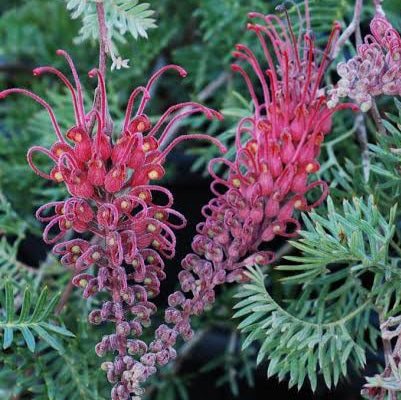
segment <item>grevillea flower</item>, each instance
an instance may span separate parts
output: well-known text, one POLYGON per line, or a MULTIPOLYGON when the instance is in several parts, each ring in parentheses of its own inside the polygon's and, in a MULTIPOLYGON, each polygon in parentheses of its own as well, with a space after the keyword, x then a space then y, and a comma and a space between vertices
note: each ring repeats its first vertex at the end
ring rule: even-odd
MULTIPOLYGON (((339 31, 339 25, 335 24, 324 53, 315 48, 312 37, 308 32, 302 36, 302 29, 295 38, 287 12, 285 21, 274 15, 248 14, 251 19, 259 19, 265 24, 249 24, 248 29, 257 35, 266 59, 267 67, 265 72, 252 51, 244 45, 238 45, 234 56, 249 63, 258 79, 262 95, 260 100, 246 70, 237 63, 231 68, 241 74, 247 85, 254 104, 254 113, 252 117, 244 118, 238 125, 236 137, 236 156, 233 162, 221 157, 213 160, 209 163, 209 170, 214 179, 211 189, 215 197, 203 209, 205 221, 197 226, 198 234, 192 242, 193 252, 182 261, 183 270, 179 275, 182 291, 170 296, 170 308, 166 313, 166 318, 185 339, 191 337, 190 316, 199 314, 214 302, 214 286, 227 282, 246 281, 245 267, 256 265, 269 265, 276 256, 272 251, 260 250, 276 237, 293 237, 301 226, 296 216, 297 211, 307 211, 321 204, 328 192, 327 184, 322 179, 309 183, 309 176, 319 170, 318 156, 324 136, 330 133, 333 113, 346 107, 358 108, 349 104, 341 104, 329 110, 324 90, 320 89, 330 53, 339 31), (309 204, 307 197, 310 190, 321 187, 321 197, 309 204), (217 164, 223 164, 229 172, 227 178, 223 178, 214 173, 217 164), (182 292, 190 292, 190 298, 186 298, 182 292), (273 54, 269 51, 269 43, 273 47, 273 54)), ((309 14, 305 19, 309 27, 309 14)))
MULTIPOLYGON (((179 274, 181 290, 169 295, 169 307, 165 313, 166 324, 159 327, 156 338, 143 358, 145 364, 155 365, 155 357, 162 351, 165 355, 163 362, 169 362, 171 349, 165 344, 168 337, 173 343, 179 334, 186 341, 193 336, 190 319, 212 305, 215 299, 215 287, 226 282, 246 282, 245 267, 255 265, 268 265, 275 259, 275 252, 263 250, 275 237, 293 237, 301 226, 296 216, 297 211, 306 211, 318 206, 326 197, 328 190, 327 184, 320 180, 309 183, 309 176, 319 170, 318 158, 323 138, 330 133, 333 112, 346 107, 358 108, 350 104, 340 104, 330 110, 327 105, 327 99, 321 86, 330 53, 339 31, 339 25, 335 24, 326 49, 322 52, 315 48, 312 37, 308 32, 302 36, 302 27, 296 39, 287 14, 286 21, 276 16, 251 13, 249 18, 262 20, 263 24, 249 24, 248 29, 256 34, 264 52, 267 69, 263 69, 253 52, 245 45, 238 45, 234 55, 237 59, 246 61, 252 68, 258 80, 257 89, 253 86, 246 70, 237 62, 232 68, 241 74, 247 84, 254 106, 254 115, 239 121, 236 137, 236 154, 234 162, 220 157, 211 161, 209 170, 214 179, 211 189, 215 197, 201 210, 206 220, 197 227, 198 232, 192 243, 193 253, 186 256, 182 263, 183 270, 179 274), (309 204, 306 196, 312 189, 321 187, 321 197, 309 204), (227 178, 222 178, 215 173, 218 164, 226 166, 227 178), (269 49, 270 43, 273 53, 269 49)), ((305 19, 309 28, 309 14, 305 19)))
POLYGON ((335 105, 339 98, 347 96, 356 101, 360 106, 362 111, 366 112, 371 108, 373 98, 380 95, 401 95, 401 39, 399 34, 384 16, 378 14, 372 20, 370 26, 371 34, 365 35, 364 42, 357 47, 357 55, 346 62, 338 64, 337 71, 341 78, 337 84, 336 88, 331 91, 331 100, 329 105, 335 105))
POLYGON ((52 109, 44 100, 24 89, 11 89, 0 92, 0 99, 12 93, 21 93, 30 97, 42 105, 49 113, 57 139, 50 149, 35 145, 28 152, 27 158, 30 166, 41 177, 59 183, 64 182, 71 196, 67 200, 46 204, 39 208, 36 215, 39 220, 47 224, 43 234, 44 241, 55 245, 52 252, 61 256, 61 263, 73 272, 73 284, 83 290, 83 297, 88 298, 99 292, 108 292, 111 298, 89 314, 89 320, 93 325, 108 321, 114 324, 115 332, 104 337, 96 346, 97 355, 102 356, 109 351, 118 353, 114 361, 102 363, 109 381, 115 384, 112 390, 112 400, 127 400, 143 391, 137 383, 155 371, 155 363, 161 365, 176 354, 172 348, 175 338, 174 334, 167 334, 160 328, 157 333, 159 342, 151 346, 153 356, 144 356, 140 362, 136 359, 147 352, 147 345, 139 339, 144 327, 148 326, 156 307, 151 300, 159 293, 160 283, 165 277, 163 257, 169 259, 174 256, 176 240, 173 230, 183 228, 186 223, 185 218, 172 208, 173 197, 167 189, 150 183, 164 176, 163 164, 170 150, 185 139, 204 139, 212 141, 224 152, 224 148, 217 140, 201 134, 188 135, 169 140, 170 129, 183 118, 195 113, 202 113, 208 118, 223 118, 218 112, 193 102, 182 103, 169 108, 153 127, 145 112, 153 84, 165 71, 174 70, 184 77, 187 73, 176 65, 165 66, 152 76, 146 86, 135 89, 129 99, 121 132, 113 143, 108 119, 106 89, 103 75, 96 68, 89 72, 89 77, 97 77, 100 90, 100 110, 94 108, 85 114, 81 85, 75 68, 68 54, 60 49, 57 54, 65 57, 71 68, 75 84, 74 86, 60 70, 47 66, 34 69, 34 75, 49 73, 56 75, 70 90, 77 123, 63 136, 52 109), (45 154, 55 163, 50 172, 43 172, 34 164, 33 155, 37 152, 45 154), (93 233, 96 242, 80 238, 64 241, 65 235, 74 233, 93 233), (136 113, 131 116, 135 100, 140 100, 136 113), (163 205, 153 199, 160 196, 166 198, 163 205), (97 129, 92 134, 94 123, 97 129))

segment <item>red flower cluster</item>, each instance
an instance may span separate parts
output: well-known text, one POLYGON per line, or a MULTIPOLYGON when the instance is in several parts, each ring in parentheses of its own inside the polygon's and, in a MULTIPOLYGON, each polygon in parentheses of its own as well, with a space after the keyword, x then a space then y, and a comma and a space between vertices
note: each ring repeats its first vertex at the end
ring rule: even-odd
MULTIPOLYGON (((307 211, 321 204, 328 192, 327 184, 320 180, 309 183, 309 176, 319 170, 318 156, 324 136, 330 133, 332 116, 335 111, 347 107, 358 108, 349 104, 342 104, 332 109, 328 109, 326 96, 320 87, 330 52, 340 27, 335 24, 326 49, 322 54, 315 48, 312 37, 308 32, 303 37, 301 29, 296 39, 286 12, 288 26, 276 15, 263 15, 251 12, 250 18, 260 18, 265 24, 249 24, 248 29, 256 33, 264 52, 268 68, 265 73, 253 52, 245 45, 238 45, 234 55, 237 59, 247 61, 257 76, 262 95, 260 100, 248 74, 242 66, 234 64, 232 68, 241 74, 247 85, 254 104, 254 115, 239 122, 236 137, 236 156, 233 162, 221 157, 211 161, 209 170, 214 179, 211 189, 215 197, 201 210, 206 220, 197 227, 198 234, 192 242, 193 252, 182 261, 183 270, 179 274, 182 292, 173 293, 169 299, 170 308, 166 312, 166 319, 185 340, 191 337, 190 317, 201 313, 214 302, 216 286, 225 282, 246 281, 245 267, 255 265, 267 265, 274 260, 275 253, 260 249, 277 236, 288 238, 295 235, 300 226, 296 211, 307 211), (316 200, 308 204, 308 192, 317 187, 321 187, 322 195, 316 200), (217 164, 223 164, 227 171, 227 178, 221 178, 214 172, 217 164), (274 55, 270 53, 267 38, 274 51, 274 55), (185 295, 186 291, 190 293, 189 299, 185 295)), ((309 15, 306 19, 309 27, 309 15)))
MULTIPOLYGON (((294 216, 297 210, 306 211, 318 206, 326 197, 328 190, 327 184, 320 180, 309 183, 309 176, 319 169, 318 157, 324 136, 330 132, 332 116, 335 111, 346 107, 357 108, 349 104, 342 104, 329 110, 324 92, 320 87, 329 55, 340 27, 335 25, 322 58, 318 61, 319 52, 314 46, 312 38, 307 32, 302 38, 301 30, 297 40, 289 23, 287 29, 285 22, 275 15, 265 15, 250 13, 251 18, 261 18, 266 24, 248 24, 248 29, 255 32, 259 39, 269 68, 264 73, 254 53, 246 46, 238 45, 234 56, 249 63, 257 76, 263 96, 260 100, 248 74, 239 64, 234 64, 233 69, 242 75, 249 89, 254 105, 254 116, 239 121, 235 143, 237 152, 234 163, 221 157, 211 161, 209 170, 214 179, 210 189, 216 197, 203 208, 202 212, 206 220, 197 227, 198 233, 192 242, 193 253, 188 255, 182 262, 183 269, 179 274, 181 290, 169 295, 169 307, 165 313, 165 321, 173 327, 161 325, 157 331, 156 338, 141 359, 142 366, 136 365, 136 373, 130 375, 130 385, 139 387, 144 378, 143 371, 150 365, 153 369, 157 362, 157 355, 163 352, 165 364, 176 355, 171 349, 178 335, 187 341, 194 335, 190 322, 191 316, 200 314, 215 301, 215 287, 226 282, 246 281, 245 267, 257 264, 266 266, 273 261, 275 256, 273 252, 260 250, 261 246, 273 240, 276 236, 293 237, 301 225, 294 216), (316 187, 322 187, 321 197, 310 204, 306 201, 308 193, 316 187), (224 164, 229 173, 226 179, 220 177, 214 172, 217 164, 224 164), (270 42, 274 50, 275 59, 270 55, 266 37, 270 42)), ((309 15, 306 19, 309 27, 309 15)))
POLYGON ((163 258, 173 258, 175 251, 175 236, 173 230, 183 228, 186 223, 185 218, 172 208, 173 197, 167 189, 149 183, 164 176, 163 164, 167 155, 174 146, 186 139, 207 139, 219 146, 220 150, 225 151, 224 147, 215 139, 199 134, 181 136, 168 143, 170 130, 179 120, 191 114, 201 112, 208 118, 223 118, 218 112, 193 102, 184 103, 170 107, 153 127, 144 111, 150 99, 150 90, 157 79, 167 70, 176 70, 182 76, 187 75, 183 69, 174 65, 165 66, 153 75, 146 86, 135 89, 130 96, 122 129, 116 141, 112 141, 108 116, 105 84, 103 75, 96 69, 89 72, 90 77, 97 76, 100 89, 100 111, 95 108, 85 114, 81 85, 75 68, 68 54, 60 49, 57 54, 65 57, 69 64, 75 81, 75 86, 57 69, 48 66, 34 69, 34 75, 49 73, 55 74, 70 90, 77 124, 69 129, 65 140, 50 105, 34 94, 24 89, 9 89, 0 93, 0 99, 12 93, 22 93, 34 99, 48 110, 57 138, 50 150, 39 146, 32 147, 28 152, 28 161, 33 170, 43 178, 65 183, 72 197, 64 201, 50 203, 38 208, 37 218, 47 224, 43 236, 45 243, 56 243, 52 251, 61 257, 61 263, 73 271, 73 284, 82 289, 85 299, 101 291, 109 292, 111 299, 103 303, 101 308, 90 312, 89 321, 95 325, 110 320, 115 326, 115 332, 103 338, 96 346, 96 352, 100 357, 109 351, 118 353, 114 361, 103 363, 109 381, 115 384, 111 394, 113 399, 128 400, 131 394, 140 395, 142 390, 135 381, 144 379, 155 371, 154 364, 162 365, 176 354, 172 347, 176 335, 160 327, 157 332, 158 341, 151 345, 153 356, 146 356, 139 362, 132 356, 145 354, 147 350, 145 343, 138 339, 142 333, 142 329, 150 324, 150 318, 157 308, 150 300, 159 293, 160 281, 165 278, 163 258), (48 155, 55 165, 50 173, 41 172, 34 163, 33 156, 36 151, 48 155), (95 242, 77 238, 63 242, 64 235, 74 233, 93 233, 95 242), (141 94, 141 98, 135 117, 131 116, 134 102, 141 94), (165 198, 165 204, 161 205, 152 199, 161 195, 165 198), (97 125, 96 133, 92 134, 93 124, 97 125))

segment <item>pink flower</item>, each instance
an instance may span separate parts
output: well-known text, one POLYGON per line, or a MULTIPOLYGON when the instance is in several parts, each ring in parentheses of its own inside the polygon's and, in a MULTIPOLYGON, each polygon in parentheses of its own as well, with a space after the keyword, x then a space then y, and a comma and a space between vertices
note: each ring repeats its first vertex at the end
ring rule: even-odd
MULTIPOLYGON (((309 183, 309 176, 319 169, 318 157, 324 136, 330 132, 332 115, 337 110, 348 107, 358 108, 349 104, 341 104, 329 110, 324 91, 320 88, 329 55, 340 27, 335 25, 326 48, 318 63, 319 51, 315 48, 310 34, 299 32, 297 40, 290 25, 287 29, 284 21, 274 15, 266 16, 252 12, 249 17, 262 19, 264 24, 248 25, 248 29, 255 32, 263 49, 268 69, 264 72, 256 57, 250 49, 240 44, 233 56, 249 63, 257 78, 263 99, 259 98, 248 74, 242 66, 234 64, 233 69, 242 75, 248 87, 254 106, 254 116, 242 119, 238 125, 235 144, 237 152, 233 162, 220 157, 211 161, 209 170, 214 179, 211 189, 215 197, 201 211, 206 220, 197 227, 198 234, 192 241, 193 253, 186 256, 182 263, 183 270, 179 274, 181 290, 169 295, 169 307, 165 313, 165 321, 173 327, 162 325, 157 332, 155 340, 149 344, 147 355, 155 354, 160 366, 176 356, 172 349, 178 333, 185 340, 192 339, 191 317, 200 314, 215 302, 215 287, 226 282, 243 282, 247 280, 245 268, 256 264, 267 265, 274 261, 275 253, 261 249, 276 237, 293 237, 301 226, 297 218, 297 211, 306 211, 318 206, 326 197, 328 190, 327 184, 320 180, 309 183), (308 192, 317 187, 322 189, 322 195, 310 204, 307 200, 308 192), (214 173, 217 164, 225 166, 228 172, 227 178, 223 178, 214 173), (274 48, 274 59, 268 48, 266 38, 274 48)), ((133 372, 129 374, 131 387, 140 387, 141 379, 133 372)), ((148 365, 142 362, 145 371, 148 365)))
POLYGON ((182 68, 172 65, 165 66, 152 76, 146 86, 135 89, 130 96, 122 129, 115 143, 111 139, 110 123, 108 119, 106 89, 103 75, 96 69, 89 72, 89 77, 97 77, 100 88, 100 111, 94 108, 85 114, 81 85, 75 68, 68 54, 60 49, 58 54, 66 58, 72 71, 75 86, 59 71, 51 67, 42 67, 34 70, 34 75, 49 73, 56 75, 70 90, 75 114, 76 124, 63 135, 51 108, 44 100, 24 89, 11 89, 0 92, 0 99, 12 93, 21 93, 34 99, 48 111, 58 140, 48 149, 35 145, 28 152, 28 162, 32 169, 43 178, 65 184, 71 196, 67 200, 46 204, 39 208, 36 215, 39 220, 47 224, 42 237, 46 243, 55 244, 53 252, 61 257, 61 263, 74 272, 72 283, 83 291, 83 297, 88 298, 101 291, 109 293, 111 300, 103 303, 100 309, 94 310, 89 314, 89 321, 97 325, 107 321, 115 324, 115 332, 104 337, 96 346, 96 351, 99 356, 116 351, 118 355, 113 362, 105 362, 103 366, 110 382, 115 383, 112 393, 112 399, 127 400, 131 394, 140 395, 141 390, 138 384, 155 371, 154 364, 163 365, 174 355, 173 345, 176 337, 175 331, 160 327, 156 334, 158 342, 151 349, 158 350, 154 357, 148 356, 138 361, 132 355, 144 355, 147 350, 145 343, 130 337, 141 336, 143 328, 149 326, 151 317, 157 307, 150 300, 159 294, 160 282, 165 278, 163 258, 173 258, 176 241, 173 230, 183 228, 186 223, 185 218, 172 208, 173 197, 167 189, 151 183, 162 178, 164 174, 163 164, 170 150, 182 141, 190 138, 210 140, 225 152, 224 148, 217 140, 201 134, 181 136, 170 141, 169 134, 174 124, 183 118, 195 113, 202 113, 209 119, 222 117, 218 112, 193 102, 182 103, 169 108, 153 127, 145 112, 153 84, 165 71, 174 70, 184 77, 186 73, 182 68), (38 170, 32 156, 37 152, 45 154, 54 162, 54 167, 49 173, 38 170), (63 241, 65 234, 73 231, 80 233, 92 233, 97 242, 88 241, 81 238, 63 241), (136 114, 132 116, 133 105, 139 99, 136 114), (164 205, 153 199, 161 196, 165 198, 164 205), (92 125, 96 123, 96 132, 92 133, 92 125))
POLYGON ((357 55, 346 62, 338 63, 337 70, 341 78, 337 84, 336 88, 331 91, 331 99, 330 104, 336 104, 339 98, 347 96, 356 101, 360 106, 362 111, 366 112, 371 108, 373 98, 380 95, 401 95, 401 39, 399 34, 391 25, 386 18, 378 14, 373 19, 370 24, 371 34, 366 35, 364 39, 364 43, 357 47, 357 55))
POLYGON ((327 184, 320 180, 310 183, 309 176, 319 170, 318 158, 322 141, 330 131, 332 116, 335 111, 347 107, 357 108, 349 104, 341 104, 329 110, 321 84, 330 53, 339 30, 339 25, 335 24, 322 57, 314 46, 312 38, 307 32, 303 37, 300 30, 296 39, 287 14, 288 26, 278 16, 250 13, 250 19, 260 18, 265 24, 249 24, 248 29, 256 34, 264 52, 267 71, 263 69, 253 52, 244 45, 238 45, 234 55, 237 59, 246 61, 252 68, 257 78, 262 94, 260 100, 246 70, 237 63, 231 68, 241 74, 247 84, 254 106, 254 113, 252 117, 245 118, 239 122, 235 141, 237 153, 233 162, 223 158, 216 158, 209 163, 209 172, 215 178, 210 188, 215 196, 201 211, 206 220, 197 227, 198 234, 192 242, 193 252, 182 261, 183 270, 179 275, 182 291, 190 293, 188 300, 179 292, 169 298, 171 308, 166 311, 166 319, 186 340, 193 335, 189 327, 191 315, 198 315, 214 302, 214 287, 225 282, 243 282, 247 280, 245 268, 256 264, 267 265, 274 261, 275 253, 261 249, 278 236, 286 238, 295 236, 300 226, 297 216, 298 211, 307 211, 321 204, 328 192, 327 184), (307 196, 310 190, 321 187, 322 195, 312 203, 308 203, 307 196), (218 176, 215 171, 215 165, 224 165, 228 171, 227 179, 218 176), (274 51, 271 55, 266 39, 270 42, 274 51))

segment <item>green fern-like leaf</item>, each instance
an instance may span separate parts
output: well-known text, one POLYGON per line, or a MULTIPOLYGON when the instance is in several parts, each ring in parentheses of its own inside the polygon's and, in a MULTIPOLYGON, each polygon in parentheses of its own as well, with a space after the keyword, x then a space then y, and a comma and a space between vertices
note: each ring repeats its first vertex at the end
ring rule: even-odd
POLYGON ((54 334, 65 336, 73 337, 74 335, 64 327, 55 325, 52 323, 48 322, 60 296, 57 295, 48 300, 48 289, 44 288, 39 295, 35 305, 32 308, 31 295, 32 288, 28 287, 25 288, 22 299, 21 306, 18 305, 18 297, 14 297, 14 286, 11 280, 7 280, 5 284, 5 288, 4 292, 0 298, 0 301, 4 315, 0 320, 0 328, 3 338, 3 349, 9 348, 13 342, 14 338, 14 334, 17 330, 21 333, 25 343, 31 352, 35 352, 36 342, 34 334, 45 341, 52 347, 57 350, 62 351, 62 345, 54 334), (20 307, 18 316, 17 311, 20 307))
POLYGON ((363 367, 365 363, 365 348, 354 340, 352 332, 352 325, 361 323, 369 311, 370 305, 369 300, 362 302, 349 313, 336 320, 325 323, 304 318, 287 311, 270 296, 265 287, 265 277, 260 269, 256 267, 249 270, 250 283, 244 285, 236 296, 241 300, 235 307, 237 311, 234 317, 243 319, 238 328, 247 336, 242 347, 246 348, 257 340, 261 344, 257 359, 258 364, 267 359, 269 364, 267 373, 269 377, 276 374, 281 381, 286 375, 290 376, 289 386, 295 386, 301 389, 306 377, 309 380, 312 390, 316 390, 319 371, 323 376, 327 387, 335 386, 338 382, 341 375, 346 375, 349 361, 356 367, 363 367))
MULTIPOLYGON (((147 38, 147 31, 152 28, 156 28, 155 19, 151 18, 154 12, 148 3, 141 3, 137 0, 109 0, 104 3, 106 21, 110 40, 124 41, 123 37, 126 33, 130 33, 136 40, 140 37, 147 38)), ((86 0, 67 0, 67 7, 71 12, 72 19, 82 17, 83 24, 78 41, 83 41, 87 39, 98 39, 98 29, 95 2, 86 0)))
POLYGON ((372 167, 372 171, 379 176, 378 188, 381 190, 392 189, 391 196, 398 196, 401 191, 401 176, 400 172, 401 158, 401 101, 394 99, 395 106, 398 114, 389 113, 385 114, 387 118, 382 121, 388 133, 387 135, 377 135, 377 144, 370 144, 369 146, 373 160, 375 161, 372 167))
POLYGON ((22 290, 24 285, 28 283, 32 285, 37 286, 34 283, 36 274, 34 270, 17 261, 17 253, 21 238, 14 241, 14 243, 10 244, 4 235, 0 240, 0 290, 3 289, 5 282, 5 278, 8 277, 13 281, 15 286, 22 290))
POLYGON ((388 221, 381 215, 371 196, 366 203, 362 199, 354 198, 352 202, 344 201, 342 213, 337 211, 331 198, 328 198, 327 217, 322 217, 315 211, 307 215, 303 215, 306 230, 300 232, 301 240, 290 242, 294 247, 303 252, 302 256, 286 256, 284 259, 298 263, 295 265, 283 265, 276 268, 280 270, 297 272, 285 281, 302 283, 330 273, 329 264, 347 263, 352 266, 351 273, 364 272, 368 269, 386 271, 389 247, 395 229, 394 225, 396 206, 391 209, 388 221))
POLYGON ((20 237, 23 235, 26 228, 26 223, 18 215, 0 191, 0 234, 9 234, 16 235, 20 237))
POLYGON ((266 289, 264 275, 257 267, 250 270, 251 283, 244 285, 237 297, 243 299, 235 306, 238 310, 234 317, 244 318, 239 327, 247 337, 244 343, 245 348, 255 341, 261 343, 257 361, 269 360, 268 375, 277 375, 281 380, 288 374, 290 378, 289 385, 301 387, 307 377, 314 391, 316 387, 318 374, 322 375, 327 386, 331 387, 337 384, 341 375, 346 376, 348 364, 360 369, 364 365, 366 350, 374 348, 378 330, 369 322, 372 311, 390 313, 400 307, 401 293, 394 281, 400 277, 398 259, 389 256, 389 246, 394 234, 396 207, 391 208, 387 219, 380 213, 371 196, 367 200, 356 198, 351 201, 344 201, 341 209, 336 209, 332 199, 328 198, 327 215, 322 216, 315 211, 303 216, 305 227, 300 233, 301 239, 290 243, 302 254, 284 257, 293 264, 283 265, 276 268, 279 274, 286 274, 281 281, 285 284, 284 294, 295 294, 277 302, 266 289), (361 280, 366 273, 371 275, 371 285, 367 288, 361 280))
POLYGON ((38 368, 44 381, 42 389, 49 400, 102 400, 105 398, 100 396, 96 389, 94 376, 98 371, 95 369, 94 373, 91 371, 86 357, 82 357, 82 351, 74 345, 70 345, 63 349, 56 351, 51 351, 42 356, 39 363, 38 368))

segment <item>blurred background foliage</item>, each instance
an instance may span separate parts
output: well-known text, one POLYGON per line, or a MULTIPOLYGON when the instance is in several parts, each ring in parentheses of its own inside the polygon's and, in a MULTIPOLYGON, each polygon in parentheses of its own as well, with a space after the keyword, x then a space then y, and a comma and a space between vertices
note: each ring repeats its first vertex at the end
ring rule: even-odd
MULTIPOLYGON (((126 41, 118 43, 119 54, 130 59, 130 68, 108 73, 108 91, 112 114, 117 122, 121 117, 130 92, 136 86, 144 84, 155 69, 169 63, 179 64, 189 72, 188 77, 180 82, 175 74, 168 74, 162 79, 152 100, 152 115, 159 116, 169 105, 192 99, 224 112, 225 122, 204 124, 204 118, 193 118, 182 127, 182 131, 208 133, 218 136, 226 143, 232 143, 236 123, 251 112, 248 95, 241 79, 233 77, 230 70, 231 53, 236 43, 247 43, 258 53, 255 37, 245 29, 248 11, 273 12, 279 1, 257 0, 167 0, 156 2, 150 1, 157 27, 148 31, 148 39, 126 37, 126 41)), ((64 191, 36 176, 28 167, 25 156, 28 148, 34 144, 49 146, 54 137, 46 112, 25 97, 11 96, 0 107, 0 292, 5 293, 5 277, 9 276, 15 285, 15 307, 20 307, 22 294, 27 284, 35 292, 47 285, 53 296, 68 284, 69 276, 47 252, 40 242, 40 227, 33 217, 38 205, 65 196, 64 191), (21 250, 22 246, 41 255, 32 257, 36 265, 32 268, 21 250)), ((92 39, 76 44, 82 22, 80 17, 72 20, 63 0, 2 0, 0 4, 0 88, 25 87, 46 98, 52 104, 63 130, 71 125, 73 116, 69 96, 54 77, 33 78, 31 69, 40 65, 53 65, 67 72, 65 62, 54 53, 59 47, 69 51, 75 60, 86 91, 86 102, 91 103, 95 84, 88 79, 86 73, 97 64, 97 42, 92 39)), ((23 335, 16 331, 14 337, 17 347, 0 352, 0 399, 106 399, 109 389, 103 382, 103 374, 99 369, 99 360, 94 353, 93 344, 104 332, 98 328, 93 329, 86 324, 86 316, 92 305, 75 294, 62 315, 51 319, 75 334, 74 339, 59 334, 57 348, 40 339, 33 354, 26 346, 23 335)), ((207 380, 208 386, 224 385, 228 399, 240 394, 240 385, 255 383, 255 347, 239 352, 243 338, 236 330, 237 323, 231 319, 235 287, 221 291, 215 308, 197 321, 199 332, 192 343, 179 350, 183 355, 178 362, 166 368, 151 384, 148 398, 158 400, 197 399, 196 391, 190 389, 199 376, 213 376, 214 382, 207 380), (186 369, 187 360, 196 351, 204 351, 206 355, 196 372, 186 369), (205 351, 204 338, 208 337, 210 348, 215 330, 224 332, 219 346, 205 351)), ((333 200, 371 193, 378 194, 382 157, 377 158, 378 165, 369 182, 364 182, 359 145, 355 131, 355 122, 347 111, 336 117, 334 132, 323 147, 321 176, 331 183, 333 200)), ((351 21, 354 1, 350 0, 311 0, 312 25, 318 41, 324 43, 333 20, 339 20, 344 27, 351 21)), ((199 177, 204 173, 206 162, 215 154, 215 149, 192 143, 186 146, 186 156, 199 177)), ((193 175, 179 167, 183 152, 183 147, 172 154, 166 179, 169 185, 193 175)), ((401 0, 386 0, 384 6, 396 29, 400 29, 401 0)), ((400 194, 400 184, 381 188, 384 212, 388 212, 391 199, 400 194)), ((280 282, 281 272, 272 271, 269 283, 274 296, 280 297, 283 290, 280 282)), ((399 122, 399 107, 383 98, 381 109, 394 115, 394 126, 399 122)), ((366 33, 372 12, 371 4, 367 2, 361 28, 366 33)), ((368 136, 375 143, 375 129, 367 117, 368 136)), ((354 51, 350 44, 340 55, 338 60, 350 57, 354 51)), ((191 212, 188 218, 199 219, 200 209, 187 205, 191 212)), ((394 161, 388 153, 385 169, 398 167, 387 165, 394 161)), ((328 82, 337 80, 334 72, 328 75, 328 82)), ((292 17, 296 15, 295 8, 288 2, 292 17)), ((186 234, 193 236, 193 223, 186 234)), ((201 188, 205 189, 205 181, 198 180, 201 188)), ((377 155, 382 147, 371 149, 377 155)), ((40 163, 45 169, 47 162, 44 158, 40 163)), ((308 390, 305 398, 312 398, 308 390)), ((392 144, 384 143, 383 148, 392 144)))

